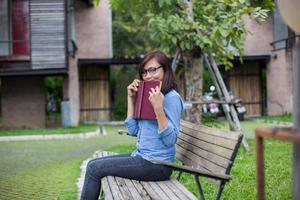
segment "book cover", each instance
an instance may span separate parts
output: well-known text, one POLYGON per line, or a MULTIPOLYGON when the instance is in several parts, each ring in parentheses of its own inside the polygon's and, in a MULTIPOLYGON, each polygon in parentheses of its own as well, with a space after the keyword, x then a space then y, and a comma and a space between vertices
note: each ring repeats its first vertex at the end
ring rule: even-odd
POLYGON ((138 119, 142 119, 155 120, 156 118, 153 107, 149 100, 149 91, 151 91, 151 88, 155 88, 155 87, 160 85, 160 81, 140 81, 138 89, 136 101, 135 106, 134 114, 134 118, 138 119))

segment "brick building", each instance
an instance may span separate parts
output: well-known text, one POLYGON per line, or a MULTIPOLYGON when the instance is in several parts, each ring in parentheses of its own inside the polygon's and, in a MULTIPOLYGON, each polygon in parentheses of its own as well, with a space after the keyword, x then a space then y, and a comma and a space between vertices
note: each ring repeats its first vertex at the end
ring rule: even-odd
POLYGON ((262 24, 259 24, 245 17, 246 26, 249 32, 247 35, 246 40, 243 59, 244 59, 243 65, 237 60, 234 65, 235 67, 227 73, 226 80, 229 90, 233 91, 233 94, 243 100, 246 106, 248 116, 273 115, 277 115, 291 112, 292 98, 292 64, 291 45, 295 38, 295 33, 291 31, 283 21, 277 9, 270 16, 267 21, 262 24))
POLYGON ((111 13, 107 0, 102 0, 100 6, 94 8, 89 0, 1 0, 0 5, 0 62, 2 127, 7 128, 28 127, 32 128, 45 127, 46 123, 46 109, 45 76, 61 76, 64 80, 63 89, 62 116, 65 121, 66 125, 77 125, 80 119, 87 120, 95 118, 109 120, 109 98, 108 67, 99 65, 99 59, 112 58, 111 19, 111 13), (90 99, 92 95, 97 98, 96 102, 90 99))
MULTIPOLYGON (((76 125, 81 121, 110 121, 110 106, 109 68, 110 64, 119 64, 125 62, 112 59, 112 48, 111 11, 108 4, 108 0, 101 0, 98 7, 92 6, 91 0, 1 0, 0 5, 0 62, 2 127, 8 128, 25 127, 46 127, 46 111, 45 76, 59 76, 64 78, 63 90, 62 115, 65 120, 66 125, 76 125)), ((247 116, 255 116, 267 114, 271 115, 282 114, 291 111, 291 101, 292 97, 291 78, 292 73, 290 44, 292 44, 294 34, 285 24, 276 10, 266 22, 260 25, 245 17, 246 22, 249 32, 246 39, 243 64, 239 63, 238 59, 234 62, 235 67, 227 73, 226 80, 229 89, 236 96, 243 100, 247 108, 247 116)))

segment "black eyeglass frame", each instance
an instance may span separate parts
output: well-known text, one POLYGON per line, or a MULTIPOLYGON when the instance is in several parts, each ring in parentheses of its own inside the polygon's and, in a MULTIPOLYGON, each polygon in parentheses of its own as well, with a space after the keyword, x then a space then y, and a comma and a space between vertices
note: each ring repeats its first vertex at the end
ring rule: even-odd
POLYGON ((147 76, 148 72, 150 75, 155 74, 158 69, 163 67, 161 64, 160 66, 154 67, 150 67, 149 69, 145 69, 143 70, 141 75, 144 77, 147 76))

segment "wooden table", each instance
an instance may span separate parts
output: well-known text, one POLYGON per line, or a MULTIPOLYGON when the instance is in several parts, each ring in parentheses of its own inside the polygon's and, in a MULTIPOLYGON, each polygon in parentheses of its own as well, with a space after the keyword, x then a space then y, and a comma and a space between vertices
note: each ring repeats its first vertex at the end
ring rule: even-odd
POLYGON ((286 141, 292 143, 296 143, 300 144, 300 132, 297 132, 295 129, 291 128, 258 128, 255 130, 256 150, 256 167, 257 189, 257 199, 262 200, 266 199, 265 198, 265 194, 264 173, 264 150, 263 139, 266 138, 271 138, 277 140, 286 141))

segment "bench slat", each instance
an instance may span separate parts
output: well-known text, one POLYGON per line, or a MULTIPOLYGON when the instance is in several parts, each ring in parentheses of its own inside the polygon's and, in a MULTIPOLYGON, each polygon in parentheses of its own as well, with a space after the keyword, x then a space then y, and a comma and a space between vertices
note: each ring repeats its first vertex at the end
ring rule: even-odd
POLYGON ((131 193, 127 187, 127 186, 124 179, 119 177, 115 177, 116 182, 119 188, 119 190, 121 193, 124 199, 125 200, 129 200, 134 199, 131 193))
MULTIPOLYGON (((224 168, 211 162, 210 161, 198 156, 198 155, 195 154, 182 148, 181 146, 177 145, 176 146, 177 151, 189 158, 189 159, 193 161, 192 163, 196 163, 209 171, 215 173, 221 174, 225 174, 226 170, 226 168, 224 168)), ((192 166, 195 167, 197 166, 192 166)))
POLYGON ((161 199, 169 200, 173 200, 171 199, 170 199, 168 195, 154 182, 150 181, 152 182, 147 182, 154 191, 159 195, 161 199))
POLYGON ((237 141, 241 132, 237 131, 229 131, 221 129, 209 127, 202 125, 196 124, 183 120, 181 120, 181 126, 190 128, 191 129, 197 130, 204 133, 214 135, 216 136, 225 138, 230 139, 237 141))
MULTIPOLYGON (((159 200, 163 198, 151 187, 151 185, 147 182, 145 182, 141 181, 140 183, 145 189, 151 197, 152 200, 159 200)), ((164 195, 165 194, 161 195, 164 196, 164 195)))
POLYGON ((181 200, 182 199, 189 199, 183 194, 185 193, 183 193, 176 188, 175 185, 172 184, 171 181, 167 181, 165 184, 171 191, 172 189, 172 193, 174 193, 177 197, 177 198, 181 200))
POLYGON ((110 186, 112 194, 114 199, 119 200, 124 200, 123 196, 120 194, 122 193, 119 189, 119 188, 114 177, 110 176, 107 177, 107 178, 109 186, 110 186))
POLYGON ((197 163, 193 162, 193 160, 189 159, 191 158, 186 157, 185 153, 184 156, 181 152, 177 151, 176 153, 176 157, 185 165, 199 169, 200 169, 206 172, 212 172, 210 171, 197 163))
POLYGON ((181 183, 174 178, 171 178, 170 183, 174 185, 178 190, 179 191, 180 191, 185 194, 185 196, 188 198, 184 198, 182 199, 197 200, 197 198, 189 191, 183 186, 182 187, 181 183))
POLYGON ((130 191, 130 192, 132 195, 133 199, 140 200, 150 200, 150 199, 149 195, 148 197, 145 191, 141 189, 140 190, 135 186, 133 182, 135 180, 125 179, 124 178, 125 183, 130 191))
POLYGON ((180 200, 184 199, 186 200, 194 200, 195 198, 193 199, 193 195, 190 194, 192 193, 187 190, 184 191, 179 189, 179 188, 175 186, 179 184, 180 184, 176 179, 172 178, 170 180, 165 183, 173 192, 180 200), (175 180, 175 183, 172 182, 175 180))
MULTIPOLYGON (((212 173, 212 172, 202 166, 197 163, 195 163, 191 160, 183 155, 182 155, 178 152, 176 152, 176 157, 185 165, 194 167, 198 169, 200 169, 206 172, 212 173)), ((220 181, 219 180, 215 180, 211 178, 208 178, 206 179, 213 183, 217 185, 221 184, 220 183, 220 181)))
POLYGON ((171 200, 181 200, 173 191, 173 190, 165 183, 169 181, 158 181, 160 182, 155 182, 155 184, 157 184, 168 196, 171 200))
POLYGON ((137 190, 139 191, 142 196, 143 200, 148 200, 153 198, 151 193, 149 193, 149 191, 145 188, 143 186, 141 182, 141 181, 132 180, 132 182, 137 190))
MULTIPOLYGON (((200 148, 199 147, 182 140, 179 140, 177 143, 177 145, 181 146, 182 148, 192 152, 201 157, 209 161, 225 168, 227 168, 231 161, 220 156, 212 153, 200 148)), ((188 141, 191 142, 193 141, 188 141)))
POLYGON ((103 178, 101 181, 101 183, 104 194, 106 200, 113 200, 112 192, 108 183, 108 182, 107 178, 103 178))
POLYGON ((225 148, 217 145, 205 142, 206 141, 199 140, 184 133, 181 133, 178 138, 178 143, 180 140, 180 139, 188 142, 192 141, 193 144, 197 146, 202 148, 207 151, 221 156, 225 158, 230 159, 232 154, 232 150, 230 149, 225 148))
POLYGON ((233 140, 220 137, 217 137, 213 135, 207 134, 203 132, 185 127, 181 127, 181 133, 187 134, 193 137, 209 143, 211 143, 220 146, 230 149, 234 149, 236 143, 237 142, 233 140))

